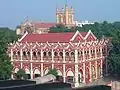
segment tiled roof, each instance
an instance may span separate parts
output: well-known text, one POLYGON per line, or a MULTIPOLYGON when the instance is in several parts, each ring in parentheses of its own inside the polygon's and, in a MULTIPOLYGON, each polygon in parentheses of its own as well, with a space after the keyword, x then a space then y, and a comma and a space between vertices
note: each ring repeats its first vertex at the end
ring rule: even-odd
POLYGON ((74 33, 45 33, 41 34, 27 34, 23 39, 21 42, 69 42, 72 37, 73 37, 74 33))
POLYGON ((19 41, 19 42, 26 43, 24 42, 33 43, 37 42, 40 43, 50 42, 53 43, 59 42, 63 43, 73 41, 85 41, 83 40, 91 41, 95 41, 97 38, 93 35, 91 31, 87 32, 82 32, 76 31, 78 32, 73 32, 59 33, 49 33, 35 34, 27 34, 22 37, 19 41))
POLYGON ((36 22, 32 22, 32 23, 35 27, 36 28, 49 28, 57 25, 55 24, 57 23, 48 23, 36 22))

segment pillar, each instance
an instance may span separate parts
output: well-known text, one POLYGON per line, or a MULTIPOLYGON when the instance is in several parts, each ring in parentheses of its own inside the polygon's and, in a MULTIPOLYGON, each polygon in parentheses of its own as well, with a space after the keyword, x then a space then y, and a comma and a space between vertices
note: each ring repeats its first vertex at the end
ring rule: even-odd
POLYGON ((52 69, 54 69, 54 52, 52 48, 52 69))
POLYGON ((103 76, 103 60, 101 58, 101 79, 103 76))
POLYGON ((66 64, 65 57, 65 50, 63 50, 63 82, 66 82, 66 71, 65 62, 66 64))
POLYGON ((75 50, 75 74, 74 79, 75 77, 75 84, 74 82, 76 88, 77 87, 79 86, 78 73, 79 73, 78 68, 78 52, 79 51, 75 50))
POLYGON ((82 50, 83 58, 83 83, 86 83, 85 78, 86 78, 85 75, 85 58, 84 49, 82 50))
POLYGON ((22 49, 20 49, 20 62, 21 60, 20 66, 22 70, 23 65, 22 60, 23 62, 22 58, 23 54, 22 49))
POLYGON ((92 69, 91 60, 89 63, 90 67, 89 71, 90 77, 90 82, 92 82, 92 69))
POLYGON ((11 48, 11 63, 13 60, 13 50, 11 48))
POLYGON ((41 76, 44 76, 43 64, 43 50, 41 48, 41 76))
POLYGON ((32 80, 33 78, 33 63, 31 61, 30 66, 30 76, 32 80))
POLYGON ((95 65, 96 75, 96 79, 98 79, 98 69, 97 60, 95 61, 95 65))
POLYGON ((32 59, 33 53, 31 48, 30 53, 30 76, 32 80, 33 78, 33 65, 32 61, 34 61, 32 59))

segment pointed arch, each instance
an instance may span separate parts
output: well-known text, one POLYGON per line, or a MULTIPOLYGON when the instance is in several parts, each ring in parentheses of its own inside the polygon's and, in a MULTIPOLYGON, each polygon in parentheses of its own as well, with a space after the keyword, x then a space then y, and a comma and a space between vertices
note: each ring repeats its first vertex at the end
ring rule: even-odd
POLYGON ((68 71, 67 74, 67 76, 74 76, 74 73, 72 71, 68 71))
POLYGON ((14 73, 16 73, 20 70, 18 68, 15 68, 14 73))
POLYGON ((59 76, 62 76, 62 72, 59 70, 57 70, 59 76))
POLYGON ((29 68, 28 70, 26 67, 25 72, 26 74, 30 74, 29 68))
POLYGON ((35 69, 34 72, 34 74, 40 74, 40 70, 39 69, 35 69))

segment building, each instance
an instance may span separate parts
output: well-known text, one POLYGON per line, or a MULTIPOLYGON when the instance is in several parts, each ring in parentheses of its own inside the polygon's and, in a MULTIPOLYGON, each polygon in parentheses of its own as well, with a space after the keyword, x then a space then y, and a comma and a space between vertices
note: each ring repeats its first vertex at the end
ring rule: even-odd
POLYGON ((13 73, 12 78, 14 78, 15 74, 20 68, 24 70, 25 70, 26 74, 28 74, 30 79, 32 79, 39 76, 43 76, 47 74, 50 68, 54 68, 57 69, 58 74, 63 80, 63 82, 69 82, 74 83, 75 87, 77 87, 81 84, 79 83, 89 83, 97 79, 102 77, 103 69, 103 64, 104 64, 107 53, 107 47, 108 41, 109 40, 105 39, 98 40, 93 33, 89 30, 89 32, 83 32, 75 31, 77 32, 57 33, 52 33, 34 34, 30 34, 26 33, 22 36, 23 37, 17 41, 19 42, 14 43, 9 45, 8 51, 10 58, 11 56, 11 60, 13 67, 13 73))
POLYGON ((93 22, 92 22, 85 20, 87 21, 78 22, 80 21, 75 21, 75 26, 81 27, 85 25, 90 25, 91 23, 91 25, 95 23, 93 22))
POLYGON ((66 25, 65 26, 70 28, 71 27, 75 26, 74 21, 74 11, 72 7, 70 8, 68 7, 67 0, 66 1, 66 3, 65 8, 59 9, 57 7, 56 12, 56 22, 52 23, 54 22, 42 22, 38 21, 40 22, 35 22, 28 20, 28 16, 26 20, 21 23, 21 24, 16 27, 16 34, 19 35, 23 35, 26 33, 24 32, 33 33, 39 33, 37 34, 44 33, 48 33, 51 27, 54 27, 58 24, 66 25))
POLYGON ((22 25, 17 26, 16 30, 16 34, 19 35, 23 35, 26 33, 24 32, 33 33, 38 33, 36 34, 44 33, 48 33, 50 28, 53 27, 57 26, 56 25, 56 23, 42 22, 35 22, 29 21, 28 19, 26 20, 25 21, 20 24, 22 25))
POLYGON ((65 8, 59 9, 58 7, 56 10, 56 21, 58 24, 62 24, 68 27, 72 27, 75 26, 74 21, 74 9, 71 7, 70 9, 68 6, 67 0, 66 1, 66 3, 65 8))

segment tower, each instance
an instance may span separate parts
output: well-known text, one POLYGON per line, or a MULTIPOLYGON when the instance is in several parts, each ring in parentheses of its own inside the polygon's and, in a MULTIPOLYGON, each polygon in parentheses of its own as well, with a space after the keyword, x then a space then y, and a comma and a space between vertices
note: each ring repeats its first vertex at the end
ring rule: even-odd
POLYGON ((64 8, 61 9, 57 8, 56 9, 56 21, 58 24, 62 24, 68 27, 74 26, 74 9, 72 8, 73 7, 69 8, 68 3, 68 1, 66 0, 66 4, 64 8))

